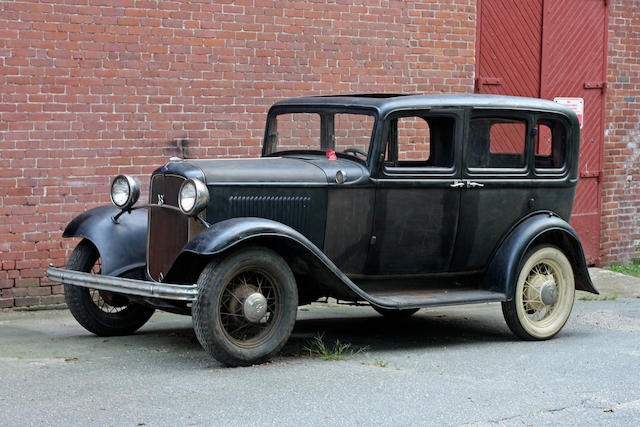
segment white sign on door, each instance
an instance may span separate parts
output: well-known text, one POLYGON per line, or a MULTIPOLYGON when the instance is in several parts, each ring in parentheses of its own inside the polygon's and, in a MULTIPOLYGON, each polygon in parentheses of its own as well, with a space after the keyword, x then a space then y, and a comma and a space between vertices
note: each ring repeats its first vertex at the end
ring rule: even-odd
POLYGON ((583 126, 584 108, 584 98, 562 97, 555 97, 554 101, 568 107, 574 111, 578 117, 580 125, 581 130, 583 126))

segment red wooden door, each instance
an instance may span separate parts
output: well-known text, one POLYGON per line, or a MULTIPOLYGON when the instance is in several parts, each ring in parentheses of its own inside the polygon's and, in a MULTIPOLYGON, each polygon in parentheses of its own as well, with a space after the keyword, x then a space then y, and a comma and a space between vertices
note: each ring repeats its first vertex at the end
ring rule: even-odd
POLYGON ((521 2, 510 0, 481 0, 478 4, 476 91, 480 93, 539 97, 542 35, 542 0, 529 0, 521 2))
POLYGON ((545 0, 544 5, 541 90, 541 98, 552 99, 556 97, 576 97, 584 99, 584 119, 581 131, 580 172, 571 223, 579 234, 589 264, 597 263, 599 257, 600 237, 601 183, 604 136, 604 93, 606 77, 606 49, 607 8, 604 0, 545 0))
POLYGON ((576 97, 584 99, 584 123, 581 133, 580 174, 571 222, 580 236, 589 264, 597 263, 599 255, 600 234, 601 186, 602 157, 604 138, 604 102, 606 51, 607 8, 605 0, 539 0, 520 2, 505 0, 478 0, 477 65, 476 92, 537 97, 551 99, 558 97, 576 97))

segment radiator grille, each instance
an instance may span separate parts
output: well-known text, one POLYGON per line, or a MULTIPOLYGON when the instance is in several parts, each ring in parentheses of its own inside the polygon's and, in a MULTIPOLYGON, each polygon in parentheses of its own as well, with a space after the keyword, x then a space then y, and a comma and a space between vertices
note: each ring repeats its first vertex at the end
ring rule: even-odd
MULTIPOLYGON (((149 208, 149 213, 147 245, 147 266, 149 275, 153 280, 160 281, 167 272, 179 252, 187 242, 189 237, 189 218, 178 211, 159 207, 149 208)), ((180 188, 185 179, 184 177, 169 175, 156 175, 152 177, 150 189, 150 204, 159 204, 161 199, 164 205, 177 206, 178 194, 180 188)))
POLYGON ((303 233, 308 226, 309 216, 311 208, 311 198, 303 196, 231 196, 229 199, 229 217, 259 217, 274 220, 285 224, 303 233))

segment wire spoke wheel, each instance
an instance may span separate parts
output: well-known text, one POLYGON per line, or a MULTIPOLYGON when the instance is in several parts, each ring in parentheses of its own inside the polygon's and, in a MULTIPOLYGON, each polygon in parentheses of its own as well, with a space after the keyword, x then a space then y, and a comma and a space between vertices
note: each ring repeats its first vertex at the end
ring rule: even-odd
POLYGON ((130 303, 125 300, 118 302, 118 298, 111 294, 107 292, 98 290, 97 289, 89 288, 91 299, 98 309, 106 313, 118 313, 124 311, 128 307, 130 303))
MULTIPOLYGON (((126 298, 120 297, 109 292, 99 290, 92 288, 88 288, 91 300, 99 310, 105 313, 117 313, 126 309, 130 304, 126 298)), ((102 262, 100 257, 98 257, 93 266, 89 267, 90 261, 86 264, 92 274, 100 275, 102 271, 102 262)))
MULTIPOLYGON (((126 335, 132 333, 146 323, 153 313, 154 309, 130 301, 122 295, 106 291, 64 284, 65 300, 73 316, 84 328, 93 333, 100 336, 126 335)), ((102 274, 102 264, 99 252, 92 243, 87 240, 82 240, 71 254, 66 269, 97 274, 102 274)))
POLYGON ((199 293, 192 309, 194 328, 201 344, 214 358, 228 365, 241 366, 264 362, 270 358, 284 345, 292 330, 297 310, 297 289, 294 276, 285 260, 273 251, 258 246, 240 250, 222 259, 210 262, 201 274, 198 280, 199 293))
POLYGON ((252 345, 268 338, 280 314, 278 310, 282 305, 278 289, 268 275, 263 272, 250 270, 239 273, 229 282, 221 294, 220 307, 220 321, 224 331, 237 345, 252 345), (246 306, 251 295, 256 299, 261 297, 265 300, 260 302, 267 305, 264 313, 260 312, 248 319, 244 311, 252 308, 246 306))
POLYGON ((529 340, 538 340, 551 338, 564 326, 570 314, 573 305, 575 290, 573 271, 569 261, 562 251, 553 246, 540 246, 530 250, 521 266, 515 289, 515 293, 513 299, 502 304, 505 320, 512 331, 521 338, 529 340))

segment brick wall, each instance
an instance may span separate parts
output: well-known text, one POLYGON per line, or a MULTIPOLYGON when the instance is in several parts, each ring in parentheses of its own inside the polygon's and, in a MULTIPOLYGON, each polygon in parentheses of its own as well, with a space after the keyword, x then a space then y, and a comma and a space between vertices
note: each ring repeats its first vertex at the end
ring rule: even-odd
POLYGON ((601 263, 606 264, 627 262, 631 259, 640 258, 640 12, 637 0, 615 0, 610 3, 608 46, 608 63, 605 126, 604 171, 602 210, 602 228, 601 263))
POLYGON ((62 303, 61 287, 50 284, 43 276, 48 262, 61 267, 75 242, 61 239, 62 229, 73 216, 93 206, 109 203, 108 190, 110 178, 119 173, 136 174, 146 186, 146 175, 171 156, 241 156, 258 155, 267 107, 277 100, 296 95, 356 92, 473 92, 476 11, 474 0, 422 1, 324 1, 211 0, 171 1, 134 0, 21 0, 0 2, 0 289, 0 307, 62 303))

